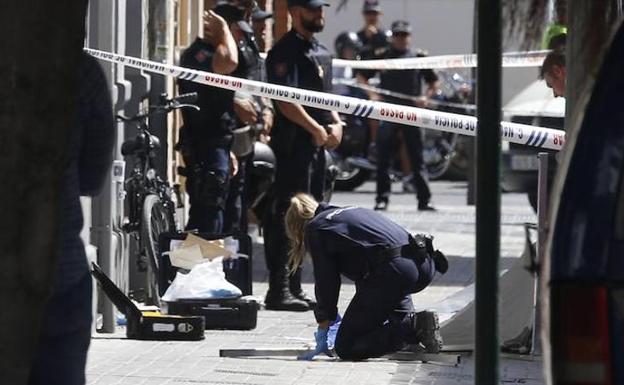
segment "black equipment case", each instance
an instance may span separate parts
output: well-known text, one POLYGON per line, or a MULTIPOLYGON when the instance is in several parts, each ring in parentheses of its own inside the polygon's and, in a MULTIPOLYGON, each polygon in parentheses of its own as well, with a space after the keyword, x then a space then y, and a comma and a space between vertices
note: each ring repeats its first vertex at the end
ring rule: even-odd
MULTIPOLYGON (((256 328, 259 304, 251 298, 242 297, 240 298, 206 299, 186 299, 167 303, 169 314, 201 316, 205 317, 205 329, 214 329, 250 330, 256 328)), ((237 258, 224 259, 223 264, 225 276, 228 281, 240 288, 244 296, 252 295, 252 244, 251 237, 246 233, 224 234, 217 236, 199 233, 195 235, 208 240, 222 239, 231 235, 238 243, 237 258)), ((159 258, 159 291, 162 297, 173 280, 178 269, 170 264, 169 255, 161 254, 159 258)), ((187 233, 162 233, 159 242, 161 253, 169 251, 172 240, 185 240, 187 233)))
POLYGON ((205 320, 205 325, 206 329, 250 330, 255 328, 257 324, 257 316, 259 305, 255 300, 243 297, 239 298, 227 299, 183 300, 168 303, 168 313, 171 314, 204 316, 205 320))
POLYGON ((179 340, 194 341, 204 339, 205 321, 203 317, 197 316, 163 315, 158 311, 140 311, 132 301, 110 280, 97 264, 92 263, 92 274, 99 283, 105 293, 117 308, 121 312, 126 316, 127 323, 126 332, 127 337, 131 339, 146 340, 179 340))

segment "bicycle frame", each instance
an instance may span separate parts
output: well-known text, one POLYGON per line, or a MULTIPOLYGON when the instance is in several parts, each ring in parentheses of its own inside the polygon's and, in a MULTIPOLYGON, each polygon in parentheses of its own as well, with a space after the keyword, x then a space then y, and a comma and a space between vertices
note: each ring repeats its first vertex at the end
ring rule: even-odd
POLYGON ((146 151, 142 151, 130 156, 134 158, 134 165, 130 176, 126 181, 126 191, 129 202, 128 222, 124 225, 124 230, 128 232, 136 232, 139 228, 142 215, 143 202, 146 196, 150 194, 156 194, 161 200, 171 216, 169 219, 174 223, 175 204, 173 200, 172 188, 157 173, 154 163, 158 146, 153 141, 153 137, 150 133, 145 122, 141 122, 138 126, 140 136, 147 138, 146 151))

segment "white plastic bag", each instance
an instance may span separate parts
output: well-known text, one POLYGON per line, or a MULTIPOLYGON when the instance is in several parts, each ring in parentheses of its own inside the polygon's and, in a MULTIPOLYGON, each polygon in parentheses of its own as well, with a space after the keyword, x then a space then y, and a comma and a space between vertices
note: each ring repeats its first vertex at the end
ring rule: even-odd
POLYGON ((223 298, 234 298, 239 297, 243 294, 240 289, 226 280, 223 268, 223 258, 219 257, 206 262, 195 265, 188 274, 178 273, 170 286, 162 298, 165 302, 172 302, 181 299, 200 299, 223 298))

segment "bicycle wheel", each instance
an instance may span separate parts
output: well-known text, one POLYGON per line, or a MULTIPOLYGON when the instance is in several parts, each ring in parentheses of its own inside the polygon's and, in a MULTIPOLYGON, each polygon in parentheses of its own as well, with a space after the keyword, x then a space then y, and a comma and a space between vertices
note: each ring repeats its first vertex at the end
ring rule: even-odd
POLYGON ((158 257, 160 253, 159 244, 159 237, 161 233, 167 232, 173 229, 174 225, 171 221, 171 217, 160 198, 154 194, 146 196, 143 204, 140 233, 140 242, 142 250, 148 261, 148 266, 146 276, 146 303, 160 306, 160 297, 158 287, 158 257))

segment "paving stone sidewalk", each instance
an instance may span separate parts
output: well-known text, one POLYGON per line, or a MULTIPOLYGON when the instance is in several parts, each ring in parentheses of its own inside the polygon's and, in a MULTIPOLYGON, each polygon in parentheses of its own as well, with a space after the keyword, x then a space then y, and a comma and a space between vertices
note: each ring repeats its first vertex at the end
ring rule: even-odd
MULTIPOLYGON (((87 384, 110 384, 155 385, 159 384, 298 385, 367 384, 373 385, 390 384, 472 384, 474 362, 472 356, 464 356, 461 365, 455 367, 447 364, 400 362, 381 358, 359 362, 346 362, 326 357, 310 362, 303 362, 290 358, 219 358, 219 348, 304 348, 306 343, 311 343, 316 325, 312 313, 277 312, 260 310, 257 329, 249 331, 207 331, 205 340, 198 342, 170 342, 136 341, 125 339, 125 329, 119 328, 115 334, 96 334, 92 340, 87 370, 87 384)), ((437 279, 432 286, 414 296, 415 304, 434 304, 474 282, 474 207, 465 206, 465 183, 437 182, 431 184, 438 212, 424 213, 416 212, 413 195, 394 195, 387 215, 414 232, 429 232, 435 235, 435 245, 450 257, 452 266, 446 275, 437 279)), ((524 196, 517 194, 505 194, 503 198, 501 253, 503 269, 509 267, 520 254, 524 246, 523 223, 536 220, 524 196)), ((540 361, 522 357, 517 359, 503 358, 501 364, 501 383, 543 384, 540 361)), ((254 294, 262 298, 267 288, 261 237, 257 238, 254 247, 254 294)), ((333 200, 338 205, 355 204, 365 207, 372 206, 372 184, 368 183, 354 193, 335 193, 333 200)), ((354 284, 343 281, 339 306, 342 313, 355 291, 354 284)), ((305 289, 313 293, 311 267, 307 266, 304 282, 305 289)))

